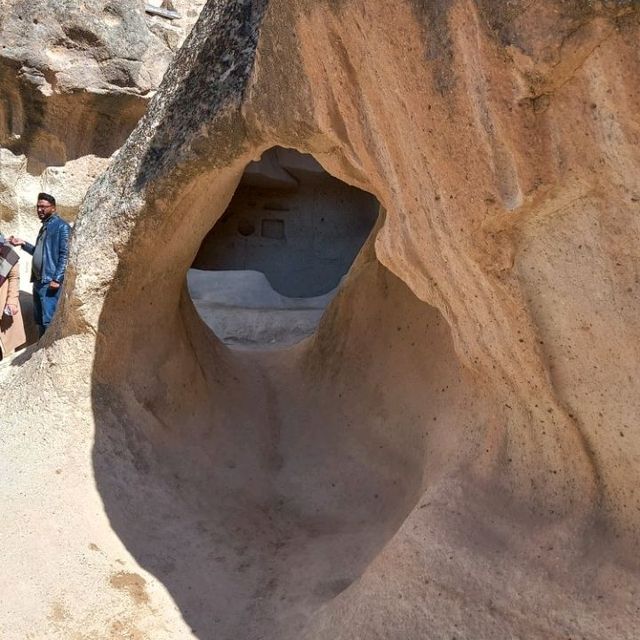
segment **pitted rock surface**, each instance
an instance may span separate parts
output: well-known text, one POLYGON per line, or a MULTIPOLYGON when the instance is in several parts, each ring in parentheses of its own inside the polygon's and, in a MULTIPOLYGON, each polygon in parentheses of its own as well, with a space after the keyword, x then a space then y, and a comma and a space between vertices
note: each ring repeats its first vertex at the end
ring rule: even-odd
POLYGON ((1 528, 7 576, 20 572, 20 590, 3 589, 2 637, 131 637, 271 640, 572 638, 630 640, 637 635, 640 435, 639 152, 638 4, 634 2, 517 2, 386 0, 210 0, 169 70, 147 113, 85 197, 77 223, 62 308, 43 343, 0 367, 4 425, 0 433, 3 517, 1 528), (377 196, 383 215, 312 338, 287 351, 239 353, 229 350, 202 324, 186 291, 186 275, 203 238, 226 209, 246 165, 274 145, 310 153, 334 176, 377 196))

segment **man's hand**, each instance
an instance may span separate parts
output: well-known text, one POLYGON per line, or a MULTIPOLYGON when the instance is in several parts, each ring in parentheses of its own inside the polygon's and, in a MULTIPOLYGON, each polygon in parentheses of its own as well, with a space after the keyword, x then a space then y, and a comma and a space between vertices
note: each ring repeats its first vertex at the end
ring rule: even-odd
POLYGON ((7 304, 6 307, 10 310, 11 316, 17 316, 19 313, 19 307, 16 305, 11 304, 7 304))
POLYGON ((23 240, 13 235, 8 238, 9 243, 14 246, 22 246, 27 243, 23 240))
POLYGON ((60 283, 54 280, 51 280, 49 284, 49 289, 54 290, 56 290, 60 288, 60 283))

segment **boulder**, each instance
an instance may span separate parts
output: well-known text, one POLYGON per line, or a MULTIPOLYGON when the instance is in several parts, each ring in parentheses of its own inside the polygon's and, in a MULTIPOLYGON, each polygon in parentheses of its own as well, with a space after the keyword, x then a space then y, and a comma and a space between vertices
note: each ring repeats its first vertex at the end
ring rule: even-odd
POLYGON ((2 637, 123 637, 303 640, 575 637, 629 639, 637 635, 640 415, 638 257, 639 151, 638 5, 634 2, 421 0, 211 0, 172 63, 147 112, 80 206, 62 308, 40 347, 0 366, 3 418, 1 438, 4 574, 21 577, 19 588, 3 590, 2 637), (187 293, 186 274, 205 235, 223 213, 247 164, 275 145, 308 153, 337 178, 377 196, 385 216, 361 252, 313 337, 288 351, 233 353, 201 321, 187 293))

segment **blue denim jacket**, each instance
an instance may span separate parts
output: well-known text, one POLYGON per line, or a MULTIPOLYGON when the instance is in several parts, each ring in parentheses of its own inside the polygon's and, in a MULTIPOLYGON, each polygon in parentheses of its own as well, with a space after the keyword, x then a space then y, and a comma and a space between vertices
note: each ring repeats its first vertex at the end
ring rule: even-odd
MULTIPOLYGON (((43 259, 40 283, 48 283, 54 280, 60 283, 63 282, 67 262, 68 254, 69 240, 71 229, 70 225, 56 214, 54 214, 45 222, 46 226, 46 235, 43 250, 43 259)), ((25 243, 22 248, 28 253, 33 256, 36 246, 29 243, 25 243)))

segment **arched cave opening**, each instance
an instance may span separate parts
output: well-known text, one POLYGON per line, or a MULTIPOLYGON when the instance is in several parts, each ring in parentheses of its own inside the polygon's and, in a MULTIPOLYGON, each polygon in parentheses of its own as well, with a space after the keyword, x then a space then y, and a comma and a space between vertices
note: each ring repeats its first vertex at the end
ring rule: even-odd
POLYGON ((266 348, 282 347, 295 344, 315 331, 326 308, 337 292, 342 281, 373 228, 378 216, 379 204, 374 196, 344 183, 326 172, 314 158, 291 149, 272 147, 260 159, 249 164, 227 209, 203 240, 188 275, 189 292, 200 316, 221 340, 229 346, 266 348))
MULTIPOLYGON (((96 476, 112 526, 138 561, 167 587, 188 624, 203 637, 231 638, 250 636, 269 638, 293 637, 320 608, 356 583, 410 514, 427 484, 436 481, 472 440, 475 401, 458 362, 446 320, 379 260, 375 247, 377 199, 328 176, 312 161, 313 170, 282 167, 280 158, 291 154, 279 148, 264 155, 262 161, 278 160, 270 174, 251 163, 230 199, 238 174, 212 184, 209 175, 201 175, 172 212, 181 222, 170 248, 177 264, 161 297, 156 292, 136 308, 136 323, 112 311, 131 303, 130 291, 146 296, 168 259, 153 253, 156 263, 136 263, 143 282, 115 277, 99 328, 108 339, 97 344, 93 411, 105 426, 98 430, 94 452, 96 476), (251 314, 275 314, 241 279, 249 272, 262 277, 270 296, 300 301, 301 307, 279 309, 288 320, 279 336, 252 342, 221 330, 221 318, 250 327, 251 314), (291 349, 263 349, 288 344, 306 335, 292 322, 303 305, 324 296, 326 304, 337 287, 340 291, 327 310, 312 338, 291 349), (122 342, 123 332, 135 347, 135 359, 113 359, 113 339, 122 342), (315 245, 342 248, 337 254, 314 256, 310 265, 303 260, 315 245), (212 331, 227 344, 259 347, 249 350, 225 348, 200 321, 210 310, 212 331), (324 222, 317 211, 331 210, 331 237, 318 233, 324 222), (110 428, 115 403, 127 408, 118 414, 122 429, 110 428), (185 274, 194 304, 178 304, 185 301, 185 274), (229 205, 208 234, 211 222, 228 201, 229 205), (272 232, 283 221, 285 241, 272 232), (222 201, 212 202, 211 194, 216 187, 222 201), (112 390, 125 386, 126 393, 114 397, 112 390)), ((292 154, 293 159, 308 166, 308 157, 292 154)), ((395 213, 380 196, 385 210, 395 213)))

